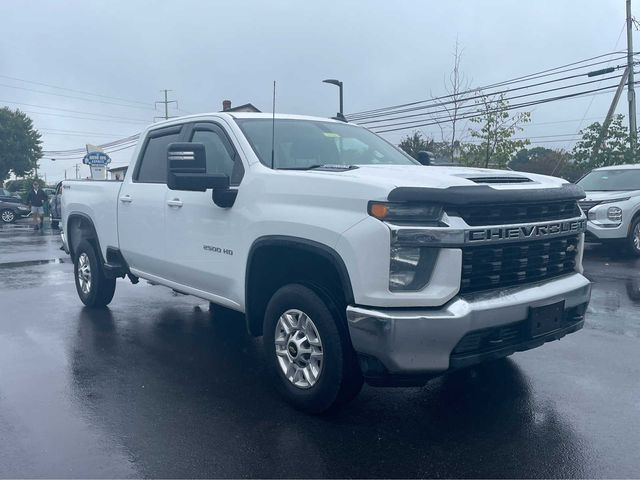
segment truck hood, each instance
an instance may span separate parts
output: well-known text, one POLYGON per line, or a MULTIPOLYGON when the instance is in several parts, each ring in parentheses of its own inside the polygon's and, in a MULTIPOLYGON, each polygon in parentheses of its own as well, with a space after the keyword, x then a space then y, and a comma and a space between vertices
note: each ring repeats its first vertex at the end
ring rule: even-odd
POLYGON ((331 173, 318 170, 308 171, 321 175, 336 175, 348 177, 354 180, 360 180, 364 183, 372 184, 390 189, 400 187, 412 187, 445 188, 457 186, 487 185, 498 190, 507 189, 534 189, 558 187, 569 182, 558 178, 522 172, 488 169, 460 167, 429 166, 415 165, 365 165, 348 171, 331 173))
POLYGON ((586 191, 586 196, 585 201, 596 201, 598 202, 608 200, 612 200, 625 199, 631 197, 640 196, 640 190, 636 190, 632 191, 586 191))

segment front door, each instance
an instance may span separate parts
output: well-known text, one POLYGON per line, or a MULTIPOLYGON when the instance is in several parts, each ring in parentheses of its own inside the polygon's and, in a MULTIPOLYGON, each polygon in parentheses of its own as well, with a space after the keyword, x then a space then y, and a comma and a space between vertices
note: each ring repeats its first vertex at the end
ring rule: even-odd
MULTIPOLYGON (((238 239, 238 231, 243 222, 238 207, 224 208, 216 206, 212 199, 212 191, 201 192, 175 191, 167 190, 165 205, 165 224, 167 244, 167 256, 172 262, 170 280, 208 293, 213 300, 232 307, 242 303, 238 293, 243 291, 243 287, 237 284, 244 275, 238 275, 238 269, 243 268, 239 261, 242 256, 236 251, 238 239)), ((226 173, 230 178, 231 187, 237 187, 240 183, 244 170, 241 159, 225 131, 218 124, 205 122, 189 125, 187 132, 187 141, 195 142, 204 144, 207 158, 207 173, 226 173)))
POLYGON ((133 174, 127 176, 121 188, 118 200, 118 230, 120 249, 129 266, 135 273, 146 274, 164 278, 168 275, 168 262, 166 258, 165 239, 165 204, 168 188, 166 183, 167 175, 167 148, 169 144, 180 140, 182 125, 155 130, 150 132, 141 150, 133 174))

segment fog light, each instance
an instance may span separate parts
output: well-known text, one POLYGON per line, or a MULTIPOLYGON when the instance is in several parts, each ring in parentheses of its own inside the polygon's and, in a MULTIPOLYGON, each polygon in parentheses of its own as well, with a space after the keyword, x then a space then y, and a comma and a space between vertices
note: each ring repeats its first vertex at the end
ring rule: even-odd
POLYGON ((392 247, 391 249, 389 286, 391 290, 401 290, 407 288, 413 282, 420 258, 420 248, 398 247, 392 247))
POLYGON ((621 223, 622 219, 622 211, 623 210, 618 207, 609 207, 607 211, 607 218, 612 221, 617 223, 621 223))
POLYGON ((390 254, 389 287, 390 291, 418 291, 425 287, 430 278, 438 256, 439 249, 435 248, 418 247, 406 247, 392 246, 390 254))

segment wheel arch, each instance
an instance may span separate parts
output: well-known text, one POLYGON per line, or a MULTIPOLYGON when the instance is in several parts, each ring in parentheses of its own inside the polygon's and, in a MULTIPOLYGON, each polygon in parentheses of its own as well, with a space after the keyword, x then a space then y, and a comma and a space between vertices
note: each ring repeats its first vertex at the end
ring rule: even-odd
POLYGON ((354 302, 353 289, 348 271, 343 260, 336 250, 324 244, 300 237, 274 235, 257 238, 251 245, 247 259, 245 282, 245 310, 248 331, 255 336, 261 335, 264 310, 272 294, 289 281, 323 287, 340 298, 340 300, 348 305, 354 302), (316 268, 312 274, 301 276, 300 270, 305 265, 311 265, 316 268), (327 280, 331 280, 329 285, 323 285, 327 280))
POLYGON ((69 250, 70 257, 75 258, 75 248, 79 245, 82 240, 87 240, 94 245, 101 262, 104 266, 105 260, 103 256, 95 226, 91 218, 87 215, 83 213, 73 213, 68 216, 65 230, 66 234, 68 251, 69 250))

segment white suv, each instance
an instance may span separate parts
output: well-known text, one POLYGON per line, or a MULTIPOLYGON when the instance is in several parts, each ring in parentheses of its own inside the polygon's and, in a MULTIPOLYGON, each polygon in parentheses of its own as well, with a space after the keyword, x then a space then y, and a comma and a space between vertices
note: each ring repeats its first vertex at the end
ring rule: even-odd
POLYGON ((586 198, 578 203, 588 217, 586 241, 606 243, 616 241, 625 243, 628 251, 635 255, 640 257, 640 164, 636 165, 625 165, 604 167, 595 169, 581 179, 578 183, 586 192, 586 198))

